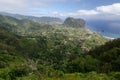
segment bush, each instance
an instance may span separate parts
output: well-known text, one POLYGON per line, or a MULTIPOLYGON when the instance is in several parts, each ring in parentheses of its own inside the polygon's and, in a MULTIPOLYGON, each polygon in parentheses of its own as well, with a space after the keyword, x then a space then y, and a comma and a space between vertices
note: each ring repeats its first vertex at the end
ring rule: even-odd
POLYGON ((24 66, 22 67, 18 67, 11 70, 8 74, 10 76, 11 80, 16 79, 16 77, 21 77, 25 76, 29 74, 30 70, 28 67, 24 66))
POLYGON ((56 70, 54 74, 55 77, 62 77, 64 74, 62 71, 58 70, 56 70))
POLYGON ((110 80, 110 78, 105 74, 101 73, 99 74, 95 72, 90 72, 86 74, 86 79, 84 80, 110 80))
POLYGON ((108 75, 110 76, 112 80, 120 80, 120 72, 112 72, 108 75))
POLYGON ((6 62, 0 61, 0 68, 4 68, 8 66, 8 64, 6 62))

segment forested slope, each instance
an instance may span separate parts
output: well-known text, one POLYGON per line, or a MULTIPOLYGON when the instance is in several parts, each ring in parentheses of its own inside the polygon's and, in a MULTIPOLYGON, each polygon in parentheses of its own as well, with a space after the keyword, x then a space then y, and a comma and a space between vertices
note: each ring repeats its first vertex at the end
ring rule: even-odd
POLYGON ((28 20, 20 20, 10 17, 5 16, 1 16, 0 29, 0 79, 3 80, 43 80, 90 80, 100 80, 119 80, 120 71, 119 66, 120 68, 119 61, 120 63, 119 56, 120 48, 119 43, 120 45, 120 39, 112 40, 111 41, 96 33, 89 32, 84 26, 84 28, 78 27, 74 27, 62 24, 53 25, 43 24, 38 23, 28 20))

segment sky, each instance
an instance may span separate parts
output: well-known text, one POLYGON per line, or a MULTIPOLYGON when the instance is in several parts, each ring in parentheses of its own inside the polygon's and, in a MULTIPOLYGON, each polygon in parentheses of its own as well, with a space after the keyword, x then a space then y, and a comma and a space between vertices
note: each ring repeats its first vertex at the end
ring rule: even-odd
POLYGON ((37 17, 44 16, 48 16, 59 17, 63 18, 70 17, 82 18, 90 20, 99 19, 104 19, 115 20, 119 20, 120 18, 120 0, 0 0, 0 11, 3 12, 7 12, 17 14, 29 15, 34 16, 39 16, 37 17))

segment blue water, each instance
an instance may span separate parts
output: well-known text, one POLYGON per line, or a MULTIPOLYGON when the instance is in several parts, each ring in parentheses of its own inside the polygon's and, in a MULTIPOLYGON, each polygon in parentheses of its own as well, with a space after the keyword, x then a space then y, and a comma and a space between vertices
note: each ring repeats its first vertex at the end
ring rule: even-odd
POLYGON ((100 33, 101 35, 113 38, 120 38, 120 22, 118 21, 103 21, 97 20, 95 21, 87 21, 87 26, 91 31, 100 33), (115 25, 112 25, 113 24, 115 25), (119 24, 119 25, 118 26, 118 24, 119 24))

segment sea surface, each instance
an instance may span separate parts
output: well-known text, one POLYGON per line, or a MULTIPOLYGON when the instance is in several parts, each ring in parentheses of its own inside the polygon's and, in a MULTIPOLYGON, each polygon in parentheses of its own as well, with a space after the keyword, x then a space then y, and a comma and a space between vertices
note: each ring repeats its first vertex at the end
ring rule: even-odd
POLYGON ((97 21, 87 21, 87 26, 89 30, 93 32, 97 32, 104 36, 112 38, 120 38, 120 22, 114 21, 115 22, 111 21, 101 21, 95 20, 97 21))

